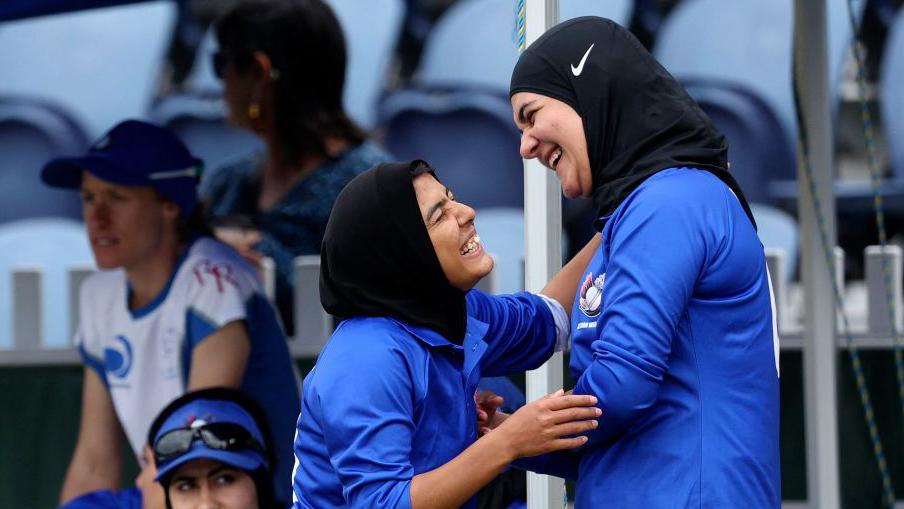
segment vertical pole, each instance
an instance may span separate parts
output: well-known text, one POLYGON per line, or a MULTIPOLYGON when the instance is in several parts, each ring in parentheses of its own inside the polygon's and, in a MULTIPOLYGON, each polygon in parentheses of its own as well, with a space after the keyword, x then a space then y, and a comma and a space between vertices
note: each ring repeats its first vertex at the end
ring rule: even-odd
POLYGON ((805 300, 804 359, 805 410, 808 506, 823 509, 836 509, 840 507, 836 376, 836 314, 831 271, 826 268, 826 249, 832 249, 836 243, 835 206, 832 189, 833 178, 832 123, 830 112, 827 55, 827 0, 796 0, 794 16, 795 75, 799 86, 802 127, 807 134, 815 192, 811 192, 804 166, 798 164, 798 180, 800 187, 798 210, 802 235, 801 258, 805 300), (819 202, 829 245, 823 246, 819 236, 820 220, 816 214, 815 199, 819 202))
MULTIPOLYGON (((561 193, 559 184, 555 176, 534 159, 525 161, 525 189, 524 210, 526 258, 525 263, 525 286, 528 291, 538 292, 561 266, 561 193)), ((528 505, 530 509, 559 508, 564 505, 564 482, 558 478, 529 473, 527 482, 528 492, 528 505)), ((528 372, 526 378, 527 398, 530 402, 563 386, 563 356, 559 352, 540 368, 528 372)), ((558 22, 558 0, 526 0, 526 42, 528 46, 558 22)))

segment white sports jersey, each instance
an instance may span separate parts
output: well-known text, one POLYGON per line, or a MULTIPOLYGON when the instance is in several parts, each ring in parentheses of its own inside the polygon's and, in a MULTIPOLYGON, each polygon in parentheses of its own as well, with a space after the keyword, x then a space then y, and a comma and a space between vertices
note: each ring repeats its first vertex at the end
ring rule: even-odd
POLYGON ((241 387, 257 399, 268 415, 276 444, 288 444, 286 453, 291 457, 291 439, 299 407, 297 380, 284 337, 273 309, 266 301, 252 268, 229 247, 208 237, 201 237, 186 249, 167 285, 152 302, 137 310, 128 310, 129 287, 124 270, 98 272, 85 280, 80 290, 80 322, 76 340, 85 363, 95 370, 106 385, 112 397, 116 412, 133 450, 140 457, 152 419, 171 401, 186 392, 193 349, 214 331, 233 320, 246 320, 252 348, 241 387))

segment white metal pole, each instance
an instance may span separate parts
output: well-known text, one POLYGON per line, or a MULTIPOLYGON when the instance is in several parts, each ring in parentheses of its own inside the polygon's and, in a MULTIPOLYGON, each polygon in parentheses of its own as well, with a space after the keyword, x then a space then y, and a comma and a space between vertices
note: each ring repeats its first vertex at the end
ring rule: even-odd
MULTIPOLYGON (((561 266, 561 190, 556 177, 535 159, 525 161, 524 195, 525 249, 525 286, 528 291, 538 292, 561 266)), ((554 508, 563 507, 565 494, 563 481, 558 478, 529 473, 527 483, 529 509, 554 508)), ((527 400, 532 401, 562 387, 563 381, 563 356, 559 353, 538 369, 528 372, 526 378, 527 400)), ((537 39, 548 29, 558 23, 558 0, 526 0, 525 37, 528 45, 537 39)))
POLYGON ((832 188, 834 173, 832 144, 833 140, 827 58, 827 13, 826 0, 795 0, 794 25, 795 49, 795 76, 799 83, 801 115, 807 139, 816 195, 811 193, 803 164, 798 165, 799 198, 798 209, 801 231, 801 273, 805 294, 804 362, 805 412, 807 462, 808 507, 824 509, 836 509, 840 506, 836 376, 835 306, 831 271, 827 270, 825 248, 820 240, 819 225, 813 201, 819 199, 829 246, 833 248, 836 242, 835 206, 832 188))

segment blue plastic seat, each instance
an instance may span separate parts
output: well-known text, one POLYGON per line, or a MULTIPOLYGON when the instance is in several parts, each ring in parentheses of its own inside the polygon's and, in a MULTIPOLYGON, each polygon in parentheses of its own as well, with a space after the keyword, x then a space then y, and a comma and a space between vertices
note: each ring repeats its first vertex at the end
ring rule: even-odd
POLYGON ((377 103, 387 80, 387 71, 400 36, 404 19, 404 2, 400 0, 368 0, 365 8, 360 0, 325 0, 333 9, 345 33, 348 57, 345 83, 344 104, 347 112, 354 120, 367 129, 373 128, 376 121, 377 103))
POLYGON ((796 179, 796 164, 794 156, 794 148, 783 134, 782 126, 772 109, 757 96, 745 88, 717 83, 691 81, 684 84, 687 91, 699 104, 729 141, 730 170, 741 186, 749 202, 772 203, 769 182, 792 180, 796 179))
MULTIPOLYGON (((515 3, 511 0, 462 0, 453 5, 436 23, 426 42, 416 78, 420 85, 447 87, 459 86, 481 88, 507 93, 511 74, 518 57, 516 37, 516 19, 515 3)), ((630 21, 632 6, 631 0, 560 0, 560 19, 564 20, 585 15, 592 15, 606 17, 624 25, 630 21)))
POLYGON ((0 94, 33 97, 49 100, 64 108, 83 125, 91 139, 98 137, 113 125, 126 118, 143 118, 155 93, 159 72, 164 62, 176 17, 176 3, 169 1, 158 1, 138 4, 89 10, 30 19, 4 24, 0 32, 0 68, 6 69, 0 82, 0 94))
POLYGON ((72 269, 89 269, 95 266, 84 226, 81 222, 59 218, 40 218, 13 222, 0 225, 0 275, 0 348, 9 348, 14 344, 11 336, 13 319, 10 315, 13 308, 10 271, 18 267, 39 268, 43 276, 40 292, 42 308, 41 313, 41 327, 44 346, 61 347, 66 346, 71 338, 70 322, 78 321, 69 315, 68 271, 72 269))
POLYGON ((203 160, 205 164, 205 175, 228 162, 264 150, 264 145, 261 139, 249 132, 229 125, 225 120, 225 111, 222 97, 218 93, 211 94, 186 92, 168 96, 159 102, 150 115, 154 121, 173 130, 188 147, 192 153, 203 160))
POLYGON ((80 153, 87 145, 87 139, 81 128, 63 112, 49 104, 37 101, 10 97, 0 97, 0 153, 4 154, 0 160, 0 214, 0 223, 41 216, 61 216, 76 219, 82 217, 78 193, 49 188, 42 183, 39 176, 41 168, 50 159, 57 156, 80 153))
POLYGON ((519 152, 519 136, 511 118, 511 109, 508 102, 498 96, 478 91, 405 90, 390 96, 382 105, 381 114, 385 131, 384 143, 389 151, 400 159, 425 159, 435 166, 442 181, 464 202, 477 208, 490 207, 511 207, 520 208, 523 202, 523 167, 519 152))
POLYGON ((897 14, 892 25, 886 42, 881 69, 880 98, 880 104, 884 131, 888 146, 892 172, 895 179, 904 180, 904 89, 902 85, 904 81, 904 9, 900 9, 897 14))
MULTIPOLYGON (((416 86, 388 95, 381 103, 379 116, 387 148, 399 158, 422 158, 436 165, 444 182, 465 202, 478 208, 495 207, 521 208, 523 204, 523 164, 518 151, 520 136, 513 123, 508 91, 511 72, 518 58, 515 36, 516 6, 511 0, 464 0, 451 7, 436 24, 427 41, 416 78, 416 86)), ((630 19, 630 1, 561 0, 561 19, 591 14, 609 17, 620 22, 630 19)))
POLYGON ((799 230, 797 222, 794 217, 779 209, 766 205, 753 203, 750 207, 758 226, 758 235, 764 248, 780 248, 786 253, 786 265, 785 278, 788 282, 793 278, 797 265, 799 246, 799 230))
MULTIPOLYGON (((518 292, 524 289, 523 262, 525 254, 524 243, 524 222, 522 208, 490 208, 478 210, 475 225, 485 251, 493 256, 495 261, 495 266, 493 270, 496 281, 495 293, 501 294, 518 292)), ((438 176, 443 179, 441 171, 438 176)))
MULTIPOLYGON (((684 0, 672 11, 663 24, 658 35, 654 53, 658 60, 679 80, 706 80, 744 87, 760 97, 775 111, 791 144, 796 143, 797 127, 792 88, 793 2, 788 0, 684 0)), ((827 0, 829 80, 833 91, 837 90, 844 62, 847 57, 852 37, 846 0, 827 0)), ((857 14, 862 12, 862 0, 858 4, 857 14)))

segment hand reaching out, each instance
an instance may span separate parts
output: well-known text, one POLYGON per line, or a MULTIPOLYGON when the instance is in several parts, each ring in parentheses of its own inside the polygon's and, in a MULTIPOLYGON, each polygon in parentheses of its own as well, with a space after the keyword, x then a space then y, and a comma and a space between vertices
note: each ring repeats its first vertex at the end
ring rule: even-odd
POLYGON ((503 421, 508 415, 498 410, 504 403, 504 399, 491 391, 483 390, 475 395, 475 402, 477 406, 477 422, 478 432, 480 436, 484 435, 503 421))
POLYGON ((593 406, 598 402, 595 396, 566 394, 562 389, 542 398, 527 404, 509 416, 489 433, 506 444, 513 458, 532 456, 558 450, 577 448, 587 442, 587 437, 579 434, 598 427, 597 418, 602 414, 601 410, 593 406))
POLYGON ((218 240, 233 247, 239 254, 255 268, 259 267, 264 255, 252 247, 262 239, 262 234, 259 230, 244 228, 223 226, 214 228, 214 234, 218 240))

